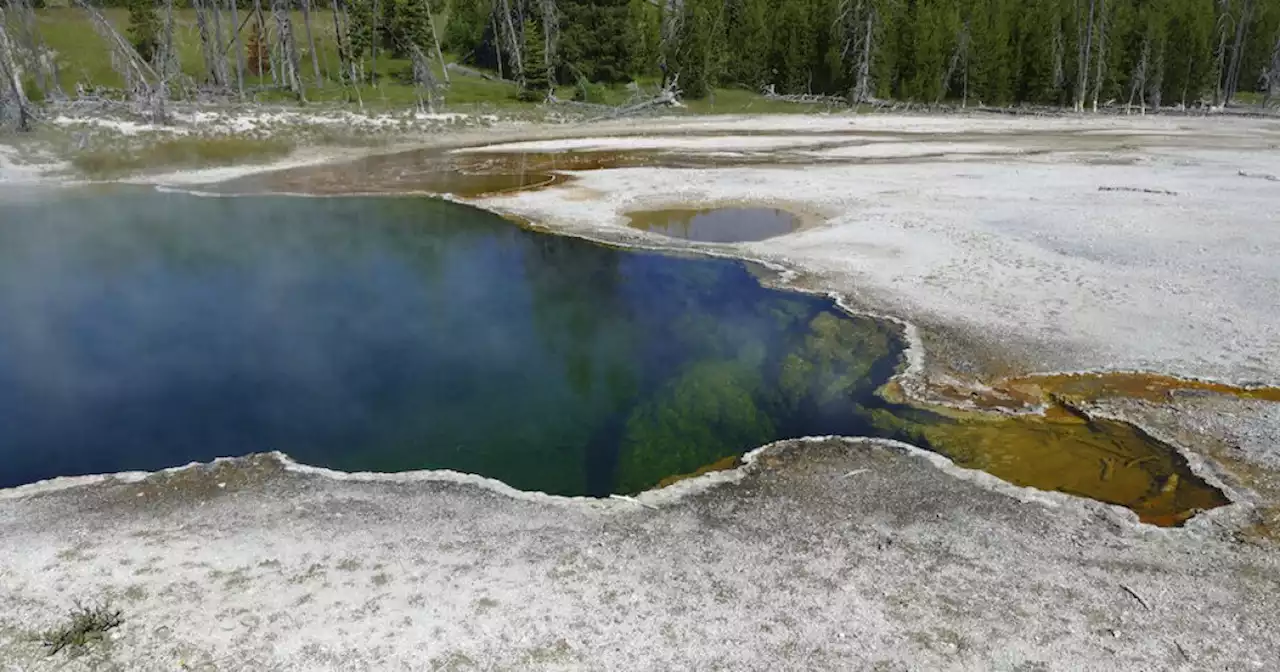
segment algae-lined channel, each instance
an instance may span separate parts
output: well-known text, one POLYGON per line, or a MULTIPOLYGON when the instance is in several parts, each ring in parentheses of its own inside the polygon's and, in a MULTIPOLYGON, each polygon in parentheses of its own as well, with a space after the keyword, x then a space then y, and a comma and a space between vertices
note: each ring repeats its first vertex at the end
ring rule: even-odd
POLYGON ((55 199, 0 203, 0 487, 56 476, 158 468, 270 450, 284 451, 302 462, 356 472, 448 468, 495 477, 518 488, 573 495, 635 492, 781 438, 833 434, 904 438, 1016 482, 1128 505, 1152 522, 1175 523, 1190 512, 1224 503, 1173 451, 1127 425, 1071 418, 1015 419, 940 414, 889 403, 874 393, 894 372, 902 348, 892 327, 871 319, 846 316, 825 298, 763 288, 742 263, 630 251, 524 230, 484 211, 424 198, 205 198, 131 190, 64 192, 55 199))

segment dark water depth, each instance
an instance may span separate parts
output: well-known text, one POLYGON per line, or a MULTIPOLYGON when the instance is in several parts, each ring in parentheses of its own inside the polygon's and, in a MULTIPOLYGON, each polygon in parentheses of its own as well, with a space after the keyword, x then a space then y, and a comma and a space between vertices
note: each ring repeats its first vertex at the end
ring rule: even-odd
POLYGON ((518 488, 568 494, 632 492, 779 438, 828 433, 867 434, 874 430, 852 408, 890 376, 899 357, 894 334, 874 320, 844 317, 828 300, 762 288, 741 263, 623 251, 521 229, 487 213, 445 202, 414 198, 205 198, 129 190, 0 204, 0 487, 56 476, 158 468, 270 450, 284 451, 301 462, 346 470, 393 471, 446 467, 496 477, 518 488))
POLYGON ((874 393, 894 373, 902 347, 894 331, 880 321, 847 316, 826 299, 764 288, 742 263, 628 251, 526 230, 480 210, 424 198, 207 198, 120 189, 70 192, 0 202, 0 488, 63 475, 154 469, 258 452, 282 450, 301 462, 349 471, 397 471, 448 468, 495 477, 517 488, 573 495, 640 491, 778 439, 829 434, 894 438, 945 454, 964 466, 984 469, 1010 482, 1085 496, 1129 507, 1150 523, 1177 524, 1194 512, 1226 503, 1221 493, 1196 476, 1176 451, 1129 424, 1084 416, 1063 406, 1044 416, 1010 416, 917 408, 885 401, 874 393))

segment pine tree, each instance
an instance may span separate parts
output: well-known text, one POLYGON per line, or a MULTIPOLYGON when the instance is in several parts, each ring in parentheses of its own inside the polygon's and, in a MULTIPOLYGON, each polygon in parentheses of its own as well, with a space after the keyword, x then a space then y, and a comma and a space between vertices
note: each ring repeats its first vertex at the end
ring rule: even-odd
MULTIPOLYGON (((593 81, 609 83, 627 81, 631 78, 629 69, 633 62, 634 39, 627 39, 635 34, 629 30, 631 12, 629 0, 560 0, 559 6, 563 16, 558 55, 565 65, 566 70, 572 69, 593 81)), ((575 73, 565 72, 570 77, 575 73)))
POLYGON ((444 48, 459 55, 465 61, 474 62, 475 50, 481 46, 488 26, 491 6, 488 0, 451 0, 449 7, 449 17, 444 29, 444 48))
POLYGON ((379 25, 382 46, 392 52, 395 57, 405 58, 411 53, 413 44, 422 49, 431 44, 430 9, 427 0, 383 0, 383 18, 379 25))
POLYGON ((153 62, 159 51, 160 20, 157 6, 154 0, 128 0, 128 35, 133 46, 141 58, 148 62, 153 62))
POLYGON ((809 23, 808 0, 787 0, 782 3, 774 28, 775 35, 773 60, 774 82, 779 92, 790 93, 806 93, 813 69, 814 32, 809 23))
POLYGON ((361 62, 365 55, 371 53, 376 38, 375 31, 375 21, 373 0, 346 0, 350 22, 349 47, 351 51, 350 57, 356 62, 361 62))
POLYGON ((718 83, 720 71, 725 59, 725 50, 722 19, 723 3, 718 0, 685 0, 675 52, 670 65, 672 75, 679 75, 679 86, 686 97, 696 99, 706 97, 718 83))
POLYGON ((546 62, 546 51, 543 30, 532 21, 526 20, 523 31, 524 41, 523 62, 525 66, 523 81, 523 86, 519 94, 520 99, 529 102, 540 102, 545 100, 550 89, 551 83, 548 64, 546 62))
POLYGON ((725 74, 730 82, 757 91, 767 84, 772 83, 769 70, 771 40, 770 31, 770 9, 768 0, 736 0, 727 16, 729 60, 725 74))

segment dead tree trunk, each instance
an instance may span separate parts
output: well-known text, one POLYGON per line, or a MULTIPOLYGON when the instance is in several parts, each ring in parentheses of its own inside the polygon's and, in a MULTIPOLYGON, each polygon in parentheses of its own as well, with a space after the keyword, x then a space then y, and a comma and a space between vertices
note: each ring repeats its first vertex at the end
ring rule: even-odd
POLYGON ((235 50, 236 62, 236 80, 238 97, 243 99, 244 95, 244 75, 245 67, 244 52, 241 43, 240 35, 242 27, 239 20, 238 11, 238 0, 228 0, 230 8, 232 26, 234 30, 232 38, 233 49, 235 50))
POLYGON ((15 108, 17 121, 16 126, 19 131, 24 132, 31 130, 34 117, 32 111, 30 102, 27 98, 22 83, 22 71, 18 61, 15 57, 14 50, 7 29, 7 17, 4 9, 0 7, 0 74, 3 78, 3 94, 0 98, 0 113, 5 106, 15 108))
POLYGON ((1075 94, 1074 109, 1077 113, 1082 111, 1088 87, 1088 70, 1092 53, 1092 42, 1094 27, 1096 4, 1096 0, 1090 0, 1087 24, 1082 24, 1079 19, 1080 9, 1079 0, 1077 0, 1077 28, 1079 39, 1077 59, 1078 63, 1077 78, 1077 84, 1075 94))
POLYGON ((430 62, 417 44, 410 44, 410 52, 415 90, 418 101, 419 112, 434 114, 439 101, 439 88, 430 67, 430 62))
POLYGON ((219 75, 225 88, 230 86, 230 78, 227 71, 226 53, 223 40, 220 0, 209 0, 211 7, 211 15, 213 24, 214 50, 218 67, 219 75))
POLYGON ((1130 77, 1131 84, 1128 99, 1126 103, 1126 114, 1130 114, 1136 96, 1140 106, 1140 113, 1144 116, 1146 111, 1145 107, 1148 63, 1150 58, 1151 42, 1149 32, 1144 38, 1140 57, 1130 77))
POLYGON ((555 0, 542 0, 540 5, 544 36, 544 66, 547 72, 550 85, 554 90, 555 84, 555 74, 553 65, 558 44, 559 33, 558 12, 555 0))
POLYGON ((283 67, 282 75, 285 86, 298 97, 299 101, 305 101, 305 89, 299 71, 299 58, 293 34, 288 0, 273 0, 273 12, 276 20, 277 32, 277 42, 280 54, 280 62, 283 67))
POLYGON ((451 83, 446 62, 445 62, 440 44, 440 41, 432 13, 429 11, 430 7, 428 5, 428 14, 429 26, 432 34, 434 51, 442 69, 442 75, 447 86, 451 83))
POLYGON ((301 9, 303 17, 305 32, 308 42, 308 47, 311 53, 314 77, 314 81, 318 83, 322 81, 318 54, 313 35, 311 23, 310 4, 310 0, 301 0, 301 9))
POLYGON ((1230 11, 1230 0, 1219 0, 1219 5, 1221 9, 1217 24, 1219 35, 1219 41, 1215 57, 1216 59, 1214 74, 1215 83, 1213 105, 1216 107, 1222 104, 1223 94, 1223 82, 1225 74, 1224 67, 1228 26, 1231 20, 1230 11))
POLYGON ((339 0, 331 0, 333 9, 334 31, 338 53, 340 73, 340 80, 352 87, 359 107, 363 112, 363 102, 360 90, 361 81, 358 70, 351 54, 350 33, 350 24, 345 3, 339 6, 339 0))
POLYGON ((935 104, 939 104, 945 96, 949 88, 950 84, 962 62, 966 65, 964 74, 966 85, 965 97, 967 100, 967 71, 968 59, 967 55, 968 43, 968 25, 966 21, 957 35, 956 45, 949 61, 948 67, 943 75, 940 83, 939 92, 935 100, 935 104))
MULTIPOLYGON (((258 32, 258 40, 267 40, 267 35, 266 24, 261 5, 261 0, 254 0, 254 12, 257 20, 258 32)), ((260 53, 254 53, 254 59, 257 64, 257 72, 260 85, 264 76, 263 64, 263 60, 260 53)), ((255 50, 260 50, 260 42, 251 46, 255 50)))
POLYGON ((164 123, 168 120, 166 106, 168 93, 166 79, 161 76, 139 55, 130 42, 105 19, 100 12, 84 0, 76 0, 77 4, 87 13, 95 30, 111 47, 112 68, 125 80, 129 98, 139 107, 138 112, 147 117, 154 123, 164 123))
MULTIPOLYGON (((382 13, 380 0, 373 0, 373 10, 371 22, 372 38, 370 42, 371 61, 370 80, 376 89, 378 79, 377 64, 378 49, 380 29, 379 23, 382 13)), ((389 2, 394 0, 385 0, 389 2)))
POLYGON ((174 73, 181 73, 181 68, 177 61, 173 47, 174 43, 174 31, 175 25, 173 7, 174 0, 166 0, 166 5, 164 23, 164 32, 160 48, 160 54, 158 63, 159 71, 158 75, 163 82, 168 82, 174 73))
POLYGON ((852 81, 849 96, 849 105, 865 102, 872 98, 870 75, 871 58, 873 51, 875 17, 875 8, 866 0, 843 0, 838 7, 839 17, 835 22, 841 25, 842 40, 841 49, 841 61, 847 65, 852 81))
POLYGON ((502 25, 507 30, 504 34, 507 44, 507 50, 512 59, 515 72, 515 80, 523 89, 525 78, 525 70, 522 57, 523 49, 523 40, 520 32, 516 31, 513 21, 510 0, 501 0, 501 4, 495 3, 495 7, 500 7, 503 17, 502 25))
POLYGON ((1147 76, 1148 84, 1147 89, 1148 93, 1147 100, 1148 105, 1157 113, 1162 104, 1162 99, 1166 67, 1165 62, 1165 47, 1162 43, 1154 48, 1148 66, 1148 72, 1147 76))
POLYGON ((1243 52, 1253 9, 1253 0, 1245 0, 1240 15, 1237 19, 1235 36, 1232 49, 1232 56, 1228 70, 1225 97, 1222 104, 1229 105, 1237 90, 1243 57, 1243 52))
POLYGON ((209 81, 212 86, 220 89, 227 87, 227 78, 225 68, 225 61, 222 56, 221 41, 210 28, 210 13, 205 5, 206 0, 193 0, 192 5, 196 14, 196 19, 203 56, 209 81))
POLYGON ((1265 95, 1263 103, 1264 109, 1270 106, 1271 102, 1280 94, 1280 34, 1278 34, 1276 40, 1270 59, 1268 70, 1265 75, 1265 95))
POLYGON ((1100 0, 1100 6, 1097 24, 1097 50, 1095 79, 1091 107, 1093 112, 1097 114, 1099 97, 1103 82, 1104 70, 1106 58, 1106 37, 1108 21, 1106 11, 1106 0, 1100 0))
POLYGON ((494 44, 496 56, 496 62, 499 80, 504 79, 504 62, 501 44, 502 44, 501 34, 498 28, 498 20, 497 22, 496 12, 491 14, 490 19, 494 37, 494 44))
POLYGON ((39 31, 34 11, 29 0, 6 0, 9 9, 11 25, 17 30, 10 37, 10 46, 14 51, 19 63, 25 60, 26 64, 25 70, 30 73, 35 84, 45 99, 60 99, 65 97, 60 86, 55 55, 46 46, 39 31))
POLYGON ((1065 70, 1065 36, 1060 21, 1055 21, 1054 34, 1052 40, 1052 90, 1056 94, 1062 91, 1066 85, 1065 70))

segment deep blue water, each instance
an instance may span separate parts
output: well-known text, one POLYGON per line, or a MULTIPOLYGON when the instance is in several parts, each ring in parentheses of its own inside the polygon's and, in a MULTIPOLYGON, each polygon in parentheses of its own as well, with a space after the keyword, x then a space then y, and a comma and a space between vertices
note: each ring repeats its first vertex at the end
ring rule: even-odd
POLYGON ((445 467, 491 476, 520 488, 567 494, 630 492, 779 438, 836 432, 872 433, 851 409, 892 373, 898 348, 892 333, 875 321, 845 317, 828 300, 763 288, 742 263, 632 252, 530 231, 466 206, 422 198, 204 198, 139 190, 110 190, 0 203, 0 488, 56 476, 166 467, 278 449, 302 462, 346 470, 396 471, 445 467))

